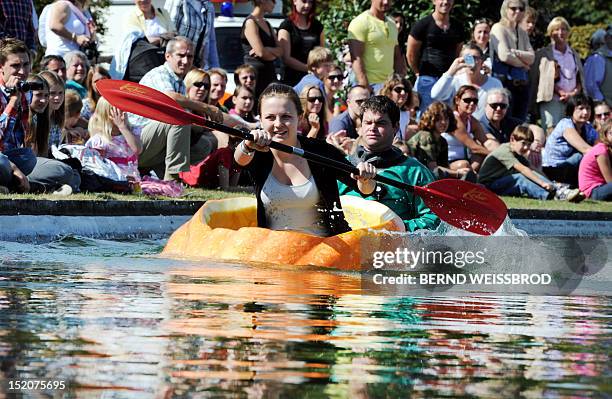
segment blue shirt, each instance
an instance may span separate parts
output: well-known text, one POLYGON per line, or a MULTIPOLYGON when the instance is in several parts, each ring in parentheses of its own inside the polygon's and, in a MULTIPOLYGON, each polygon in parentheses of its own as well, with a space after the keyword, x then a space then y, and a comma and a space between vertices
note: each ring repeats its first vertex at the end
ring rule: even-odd
POLYGON ((330 133, 334 133, 345 129, 347 133, 347 137, 355 139, 358 138, 358 133, 356 129, 355 125, 349 114, 348 109, 340 114, 332 118, 330 122, 329 131, 330 133))
MULTIPOLYGON (((560 121, 547 139, 542 155, 542 165, 546 167, 555 167, 567 160, 572 155, 579 151, 569 144, 562 134, 569 128, 576 129, 575 125, 571 118, 565 118, 560 121)), ((590 145, 594 144, 598 137, 598 134, 591 124, 587 122, 579 133, 584 140, 590 145)))
POLYGON ((318 87, 322 94, 325 99, 326 95, 325 89, 324 82, 311 73, 309 73, 302 78, 298 84, 294 86, 294 90, 299 97, 304 87, 308 85, 313 85, 318 87))

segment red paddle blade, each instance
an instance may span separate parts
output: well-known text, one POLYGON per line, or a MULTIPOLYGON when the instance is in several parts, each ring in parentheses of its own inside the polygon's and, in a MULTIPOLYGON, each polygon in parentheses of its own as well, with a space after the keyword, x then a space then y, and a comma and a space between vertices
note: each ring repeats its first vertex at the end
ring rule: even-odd
POLYGON ((504 202, 494 193, 479 185, 457 179, 442 179, 431 183, 423 187, 415 186, 415 194, 421 197, 432 211, 442 220, 455 227, 481 235, 490 235, 496 232, 504 221, 507 215, 507 208, 504 202))
POLYGON ((184 111, 176 101, 163 93, 149 87, 132 82, 120 80, 103 79, 96 82, 96 87, 102 96, 112 105, 125 112, 129 112, 138 115, 161 122, 176 125, 201 124, 203 120, 201 117, 184 111))

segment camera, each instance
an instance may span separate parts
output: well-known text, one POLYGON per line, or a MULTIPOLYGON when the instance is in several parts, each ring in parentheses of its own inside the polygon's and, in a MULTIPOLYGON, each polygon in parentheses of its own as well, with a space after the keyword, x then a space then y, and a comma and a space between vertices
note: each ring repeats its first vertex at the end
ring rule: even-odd
POLYGON ((15 87, 7 88, 5 89, 7 93, 7 94, 11 95, 18 91, 22 93, 23 93, 35 90, 41 90, 45 89, 43 84, 39 82, 35 82, 19 81, 16 85, 15 87))
POLYGON ((80 47, 80 51, 82 51, 86 56, 88 60, 93 61, 91 60, 96 61, 98 58, 100 54, 97 48, 97 44, 95 41, 91 41, 86 44, 80 47))
POLYGON ((475 65, 475 60, 473 55, 469 54, 465 54, 463 58, 466 65, 470 67, 474 67, 475 65))

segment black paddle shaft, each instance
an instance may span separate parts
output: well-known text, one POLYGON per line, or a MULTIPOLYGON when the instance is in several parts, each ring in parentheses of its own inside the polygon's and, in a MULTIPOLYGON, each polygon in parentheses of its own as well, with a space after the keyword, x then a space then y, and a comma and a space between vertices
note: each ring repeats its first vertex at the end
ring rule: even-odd
MULTIPOLYGON (((282 152, 298 155, 306 159, 325 166, 329 166, 344 172, 359 175, 359 170, 355 167, 333 159, 295 147, 272 141, 268 146, 282 152)), ((234 136, 247 140, 254 140, 253 135, 247 131, 229 127, 225 125, 206 120, 206 127, 234 136)), ((376 175, 373 180, 401 189, 414 193, 414 186, 392 179, 380 175, 376 175)))

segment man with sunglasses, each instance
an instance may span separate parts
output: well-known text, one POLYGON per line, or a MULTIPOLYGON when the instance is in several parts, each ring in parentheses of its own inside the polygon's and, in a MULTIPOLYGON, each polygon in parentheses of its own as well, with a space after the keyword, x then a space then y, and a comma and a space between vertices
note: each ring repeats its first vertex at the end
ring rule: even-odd
POLYGON ((361 124, 361 106, 364 101, 370 97, 371 92, 369 87, 359 86, 354 86, 347 92, 347 110, 332 118, 330 124, 328 137, 340 132, 344 132, 340 135, 353 140, 358 138, 358 129, 361 124))

